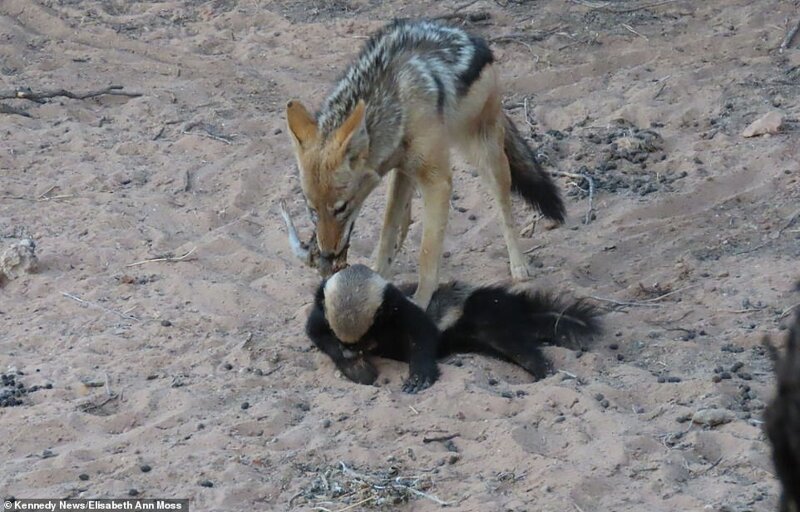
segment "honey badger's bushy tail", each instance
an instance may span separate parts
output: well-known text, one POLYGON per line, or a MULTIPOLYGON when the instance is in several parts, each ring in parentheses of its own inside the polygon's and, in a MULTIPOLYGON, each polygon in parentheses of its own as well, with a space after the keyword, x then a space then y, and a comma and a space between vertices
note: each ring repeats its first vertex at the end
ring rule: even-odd
MULTIPOLYGON (((566 300, 548 292, 518 291, 501 286, 475 288, 463 301, 463 312, 454 323, 444 329, 440 343, 439 356, 460 352, 482 352, 496 355, 520 365, 537 378, 545 377, 549 371, 549 363, 540 348, 547 343, 574 349, 585 347, 592 337, 602 331, 599 311, 589 304, 579 300, 566 300)), ((447 291, 440 287, 440 292, 447 291)))
POLYGON ((536 160, 534 153, 508 116, 504 114, 503 123, 505 130, 504 148, 510 167, 512 186, 512 191, 523 197, 528 204, 537 209, 547 218, 560 222, 564 221, 566 213, 564 204, 557 187, 551 176, 544 171, 536 160))

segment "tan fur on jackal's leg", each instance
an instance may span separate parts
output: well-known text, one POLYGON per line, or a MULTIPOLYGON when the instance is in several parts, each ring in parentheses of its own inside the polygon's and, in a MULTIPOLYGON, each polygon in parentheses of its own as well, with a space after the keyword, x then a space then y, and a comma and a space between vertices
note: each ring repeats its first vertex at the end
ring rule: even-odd
POLYGON ((388 202, 378 248, 377 260, 375 271, 387 280, 391 265, 405 238, 408 228, 408 220, 410 220, 410 205, 415 186, 413 179, 396 168, 392 174, 387 192, 388 202))
POLYGON ((419 282, 414 297, 415 303, 422 308, 426 309, 434 292, 438 286, 441 258, 443 251, 443 243, 448 220, 452 182, 451 170, 449 166, 449 160, 445 152, 437 159, 436 163, 427 162, 417 171, 418 185, 422 194, 423 204, 423 232, 419 260, 419 282))
POLYGON ((477 167, 484 181, 489 187, 499 208, 502 225, 503 233, 509 256, 510 271, 513 278, 518 280, 527 279, 531 275, 524 255, 521 249, 512 210, 511 191, 511 175, 508 159, 504 150, 504 127, 499 123, 494 123, 483 127, 479 134, 475 135, 468 150, 470 163, 477 167))

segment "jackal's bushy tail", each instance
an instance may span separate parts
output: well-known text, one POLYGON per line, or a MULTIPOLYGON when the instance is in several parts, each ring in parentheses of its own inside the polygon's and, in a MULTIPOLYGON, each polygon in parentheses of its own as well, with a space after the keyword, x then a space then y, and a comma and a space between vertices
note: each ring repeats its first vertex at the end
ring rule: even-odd
POLYGON ((536 160, 534 153, 507 115, 503 114, 505 132, 504 149, 509 162, 513 191, 521 196, 532 206, 538 209, 545 217, 562 223, 565 218, 565 207, 557 187, 552 178, 541 167, 536 160))

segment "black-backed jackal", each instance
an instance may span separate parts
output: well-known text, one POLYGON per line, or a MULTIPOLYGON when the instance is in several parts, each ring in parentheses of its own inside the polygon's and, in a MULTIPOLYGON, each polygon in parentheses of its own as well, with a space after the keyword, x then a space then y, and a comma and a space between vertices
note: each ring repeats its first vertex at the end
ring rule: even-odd
POLYGON ((314 116, 296 99, 286 105, 287 121, 301 175, 301 186, 315 226, 319 255, 319 271, 324 277, 346 265, 350 236, 361 205, 385 175, 391 173, 388 202, 378 248, 375 270, 386 278, 395 255, 404 242, 410 221, 410 205, 415 186, 420 190, 423 202, 423 230, 419 260, 419 283, 414 299, 423 309, 436 289, 452 186, 450 151, 454 146, 480 172, 498 205, 513 278, 522 279, 529 276, 526 260, 520 248, 512 213, 511 190, 515 191, 549 218, 561 222, 566 212, 555 183, 538 165, 532 151, 504 112, 493 55, 486 42, 459 29, 430 21, 396 20, 373 35, 314 116))

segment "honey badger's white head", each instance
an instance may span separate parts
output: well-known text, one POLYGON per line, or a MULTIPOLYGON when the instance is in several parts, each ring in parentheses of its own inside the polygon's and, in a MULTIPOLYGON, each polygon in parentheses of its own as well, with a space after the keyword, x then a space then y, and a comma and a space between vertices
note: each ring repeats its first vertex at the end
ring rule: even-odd
POLYGON ((347 344, 354 344, 361 340, 374 323, 375 316, 383 301, 384 292, 388 283, 379 275, 364 265, 357 264, 346 268, 336 273, 325 282, 324 289, 324 302, 325 316, 331 328, 338 339, 347 344))

